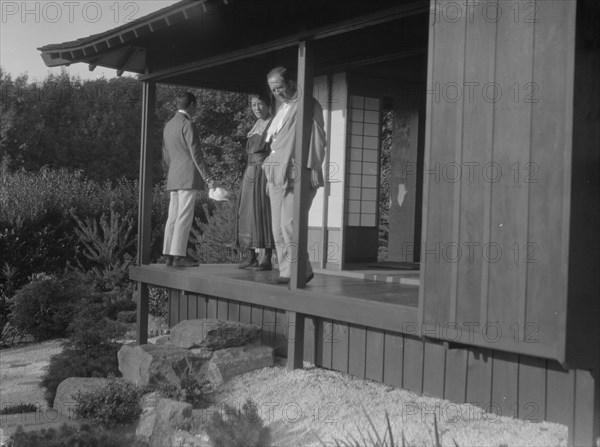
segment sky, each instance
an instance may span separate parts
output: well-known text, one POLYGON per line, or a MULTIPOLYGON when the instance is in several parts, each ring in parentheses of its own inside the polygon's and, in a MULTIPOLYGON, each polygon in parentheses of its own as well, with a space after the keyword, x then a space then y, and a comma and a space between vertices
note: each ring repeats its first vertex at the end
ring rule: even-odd
MULTIPOLYGON (((86 1, 66 0, 62 1, 40 0, 16 1, 0 0, 1 13, 0 24, 0 66, 14 78, 26 73, 31 81, 41 81, 50 73, 60 74, 61 67, 50 68, 45 65, 37 48, 49 44, 67 42, 111 29, 146 15, 176 2, 176 0, 165 1, 161 0, 108 0, 86 1)), ((116 70, 98 67, 91 73, 87 64, 77 63, 66 68, 67 72, 74 76, 79 76, 83 79, 111 78, 116 77, 116 70)), ((125 75, 134 75, 126 72, 125 75)))

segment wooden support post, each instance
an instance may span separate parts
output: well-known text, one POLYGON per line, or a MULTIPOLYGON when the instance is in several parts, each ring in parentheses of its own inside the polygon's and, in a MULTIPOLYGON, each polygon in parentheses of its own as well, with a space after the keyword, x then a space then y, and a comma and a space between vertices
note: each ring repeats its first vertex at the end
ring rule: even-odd
MULTIPOLYGON (((325 156, 324 184, 323 191, 323 200, 322 211, 323 215, 321 227, 321 249, 318 250, 319 256, 319 267, 326 270, 328 257, 329 233, 328 229, 329 213, 329 203, 331 188, 331 184, 329 175, 330 157, 331 150, 327 150, 325 156)), ((331 73, 328 73, 327 78, 327 103, 326 114, 327 116, 325 122, 327 127, 326 130, 326 134, 330 139, 331 131, 332 100, 333 82, 333 77, 331 73)))
POLYGON ((148 334, 149 296, 148 284, 144 283, 138 282, 136 295, 137 303, 137 339, 138 345, 147 344, 148 334))
MULTIPOLYGON (((139 181, 138 238, 137 265, 150 264, 151 246, 151 222, 152 200, 152 176, 154 148, 152 134, 154 130, 154 116, 156 93, 156 86, 154 82, 143 82, 142 102, 141 137, 140 170, 139 181)), ((139 345, 147 343, 148 323, 148 305, 149 297, 147 284, 138 282, 137 293, 137 314, 138 330, 137 339, 139 345)))
POLYGON ((301 41, 298 50, 298 66, 297 81, 298 91, 297 106, 296 139, 294 159, 296 176, 294 184, 294 218, 293 222, 294 240, 297 250, 295 258, 297 262, 292 263, 291 276, 291 289, 304 288, 306 284, 306 273, 308 234, 308 213, 311 200, 310 183, 311 179, 310 170, 307 165, 313 118, 313 78, 314 50, 311 41, 301 41))
POLYGON ((289 311, 285 313, 288 315, 288 331, 287 335, 288 339, 287 360, 287 369, 290 370, 298 369, 303 367, 304 341, 305 315, 303 314, 289 311))

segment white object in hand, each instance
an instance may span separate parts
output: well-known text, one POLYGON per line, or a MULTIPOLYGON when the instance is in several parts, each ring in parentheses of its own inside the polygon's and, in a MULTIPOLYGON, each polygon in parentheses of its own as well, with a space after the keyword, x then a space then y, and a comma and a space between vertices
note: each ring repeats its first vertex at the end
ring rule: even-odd
POLYGON ((217 201, 227 201, 229 196, 229 193, 221 187, 216 187, 218 188, 210 188, 209 191, 209 198, 214 200, 217 201))

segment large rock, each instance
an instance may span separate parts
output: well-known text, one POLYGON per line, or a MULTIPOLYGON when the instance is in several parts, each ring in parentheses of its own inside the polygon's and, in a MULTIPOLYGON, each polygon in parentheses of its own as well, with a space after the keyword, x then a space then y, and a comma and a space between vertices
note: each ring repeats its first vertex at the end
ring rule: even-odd
POLYGON ((98 390, 108 384, 109 380, 105 378, 93 378, 71 377, 62 381, 59 385, 57 389, 53 405, 53 408, 59 413, 70 418, 75 418, 75 413, 78 406, 75 397, 78 393, 86 393, 98 390))
POLYGON ((156 422, 157 417, 156 413, 155 408, 152 408, 142 412, 139 419, 135 435, 137 440, 142 442, 149 445, 156 422))
POLYGON ((150 447, 163 447, 171 445, 171 440, 176 430, 185 429, 190 427, 192 419, 192 405, 190 404, 169 399, 160 399, 154 410, 155 414, 155 422, 149 444, 150 447))
POLYGON ((182 348, 207 348, 211 350, 217 350, 232 347, 245 345, 255 339, 260 335, 260 328, 258 325, 239 322, 233 322, 214 319, 198 319, 196 320, 185 320, 177 324, 171 329, 170 338, 171 343, 182 348))
POLYGON ((214 353, 209 363, 207 377, 208 381, 214 385, 219 385, 235 376, 266 367, 271 367, 274 365, 273 354, 273 348, 258 344, 251 344, 246 346, 222 349, 214 353))
POLYGON ((206 356, 198 356, 188 350, 177 347, 171 344, 164 344, 158 345, 148 344, 146 345, 125 345, 119 350, 118 355, 119 370, 125 379, 135 384, 142 385, 147 385, 151 377, 155 377, 180 389, 181 385, 181 379, 186 376, 194 378, 199 384, 206 383, 205 378, 208 366, 206 356))
POLYGON ((158 344, 157 345, 170 343, 170 336, 168 335, 163 335, 159 337, 158 337, 154 340, 154 344, 158 344))
POLYGON ((152 392, 141 397, 140 406, 142 410, 135 433, 136 439, 148 445, 150 442, 156 421, 156 413, 155 408, 161 398, 159 392, 152 392))

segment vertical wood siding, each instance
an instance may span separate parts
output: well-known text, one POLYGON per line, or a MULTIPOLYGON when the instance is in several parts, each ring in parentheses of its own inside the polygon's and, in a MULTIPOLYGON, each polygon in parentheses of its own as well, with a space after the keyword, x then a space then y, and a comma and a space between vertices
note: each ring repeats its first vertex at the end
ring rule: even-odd
POLYGON ((444 13, 450 0, 434 0, 437 14, 432 14, 428 75, 428 102, 425 168, 425 200, 422 259, 424 263, 420 293, 422 320, 427 329, 451 324, 453 330, 437 332, 437 337, 475 345, 564 361, 566 338, 568 241, 569 237, 570 183, 573 118, 572 114, 576 2, 521 0, 509 3, 487 0, 469 4, 469 13, 451 21, 444 13), (465 323, 477 325, 474 335, 465 330, 465 323))
MULTIPOLYGON (((544 420, 567 425, 570 431, 570 440, 578 445, 591 445, 594 419, 599 413, 594 408, 599 377, 586 370, 565 370, 555 361, 482 348, 453 345, 449 348, 441 342, 338 321, 331 321, 309 316, 306 321, 304 360, 313 362, 318 366, 403 388, 413 392, 446 399, 455 403, 470 403, 496 414, 535 422, 544 420)), ((222 298, 210 297, 169 290, 169 324, 173 326, 184 319, 209 318, 257 323, 262 327, 262 342, 276 349, 276 354, 285 356, 287 347, 287 314, 279 309, 248 304, 222 298)))

